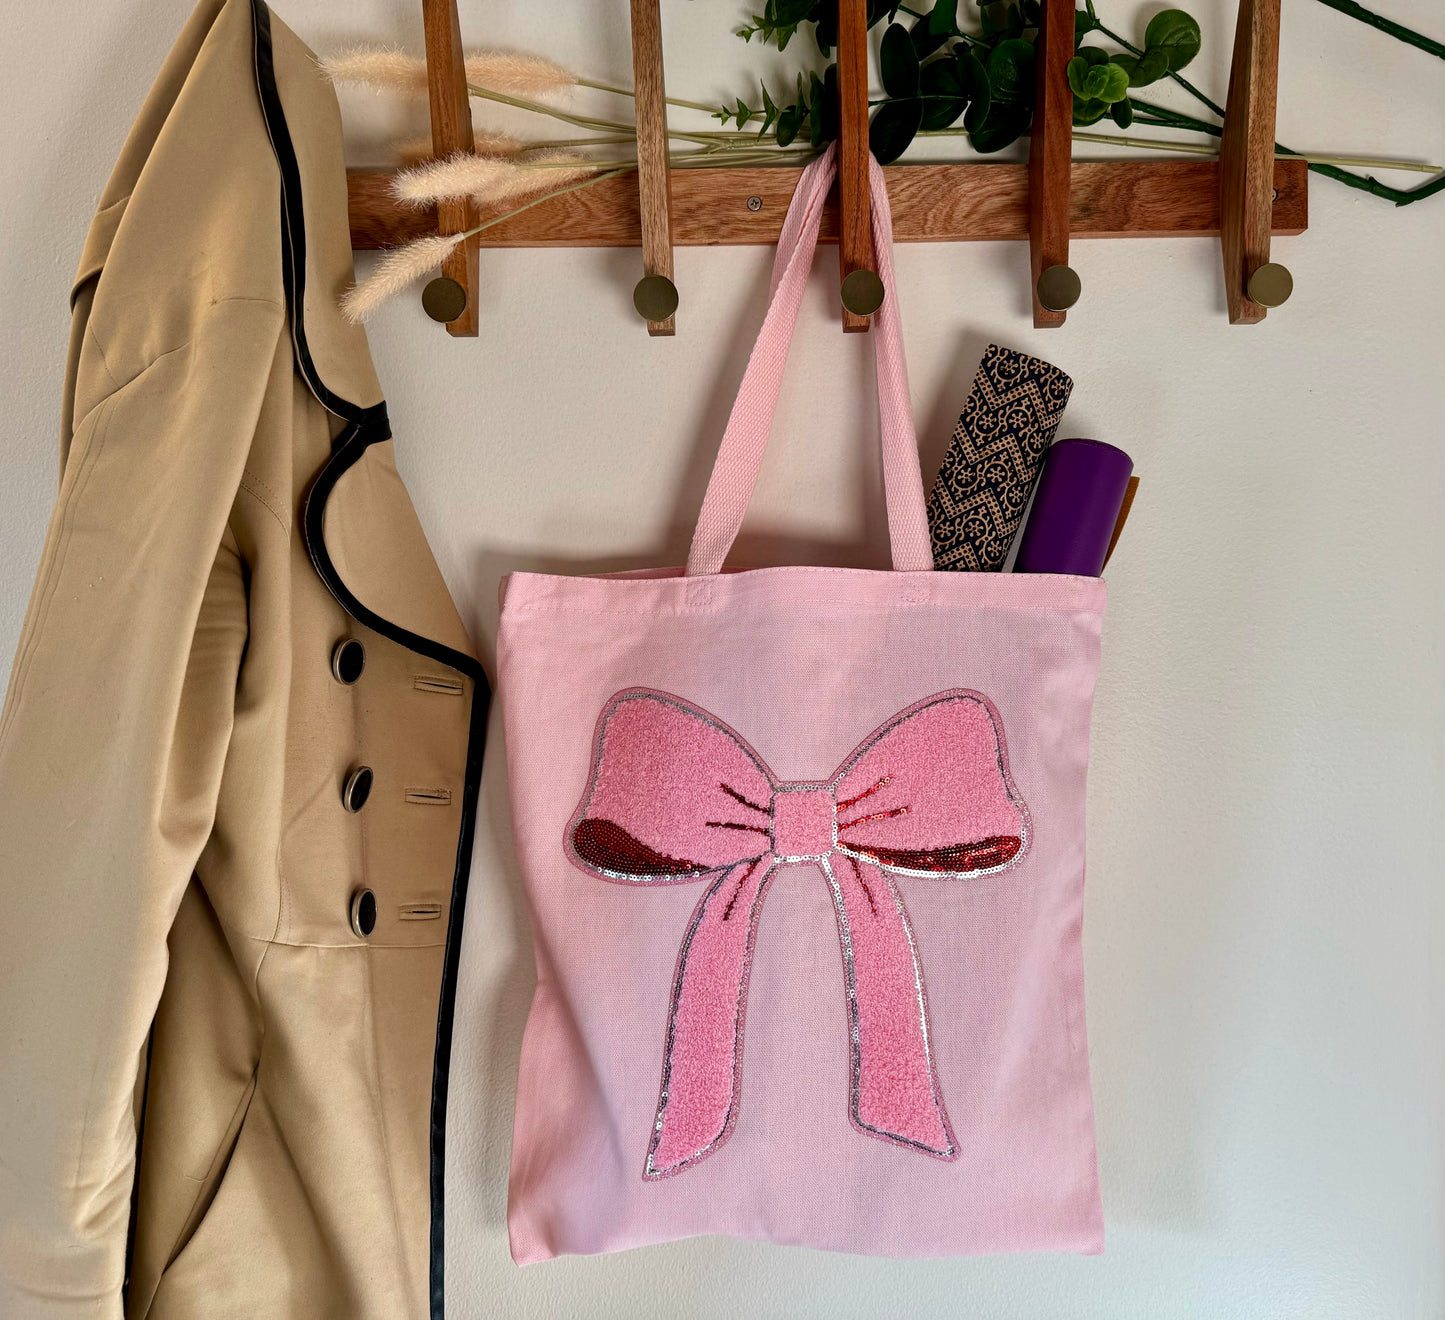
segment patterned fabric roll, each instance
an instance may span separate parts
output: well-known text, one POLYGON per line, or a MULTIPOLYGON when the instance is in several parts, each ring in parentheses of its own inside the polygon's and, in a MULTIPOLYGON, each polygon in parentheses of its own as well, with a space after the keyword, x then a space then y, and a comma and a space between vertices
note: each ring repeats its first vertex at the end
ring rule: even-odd
POLYGON ((1040 359, 992 344, 988 345, 926 506, 936 569, 997 572, 1002 567, 1072 389, 1072 380, 1063 371, 1040 359))

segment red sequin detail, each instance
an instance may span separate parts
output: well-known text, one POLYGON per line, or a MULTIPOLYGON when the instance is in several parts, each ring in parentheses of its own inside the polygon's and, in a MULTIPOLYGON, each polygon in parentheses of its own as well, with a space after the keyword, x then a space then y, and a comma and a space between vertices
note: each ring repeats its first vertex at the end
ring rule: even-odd
POLYGON ((718 786, 726 793, 741 804, 749 808, 764 814, 769 814, 769 808, 760 805, 751 801, 726 783, 722 783, 718 786))
POLYGON ((835 804, 839 810, 846 808, 864 799, 878 791, 892 781, 893 775, 885 775, 869 788, 848 799, 839 801, 835 804))
POLYGON ((849 844, 849 848, 883 865, 906 870, 958 873, 993 869, 1002 866, 1017 856, 1023 844, 1019 836, 995 836, 972 843, 927 850, 913 850, 849 844))
POLYGON ((873 915, 877 917, 877 907, 871 889, 864 877, 860 866, 856 858, 849 855, 848 859, 852 866, 859 884, 863 889, 873 915))
POLYGON ((698 875, 718 868, 690 860, 674 858, 656 851, 614 822, 603 819, 586 818, 579 822, 573 832, 573 845, 579 859, 603 871, 632 875, 698 875))
POLYGON ((740 877, 729 901, 723 913, 722 920, 725 922, 729 920, 735 905, 744 887, 762 859, 758 858, 753 860, 740 877))

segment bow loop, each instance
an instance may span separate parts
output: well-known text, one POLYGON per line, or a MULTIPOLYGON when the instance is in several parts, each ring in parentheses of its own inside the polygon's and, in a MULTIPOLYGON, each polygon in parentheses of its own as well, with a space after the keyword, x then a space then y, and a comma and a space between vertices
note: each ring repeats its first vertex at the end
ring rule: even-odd
POLYGON ((839 848, 869 859, 890 870, 907 874, 977 875, 999 870, 1016 860, 1028 845, 1028 813, 1011 780, 1001 722, 993 704, 976 692, 955 690, 934 695, 900 712, 867 739, 845 762, 836 782, 839 848))
POLYGON ((669 694, 636 687, 618 693, 607 703, 596 729, 591 782, 567 835, 571 856, 586 868, 612 880, 651 883, 690 880, 766 854, 771 848, 769 804, 774 782, 760 758, 730 729, 702 709, 669 694))

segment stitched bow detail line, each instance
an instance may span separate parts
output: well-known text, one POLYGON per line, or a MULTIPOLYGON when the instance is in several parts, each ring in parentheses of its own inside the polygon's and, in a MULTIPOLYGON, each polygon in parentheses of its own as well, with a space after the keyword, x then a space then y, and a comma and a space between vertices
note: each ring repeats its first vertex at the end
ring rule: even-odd
POLYGON ((782 867, 815 865, 830 887, 842 955, 850 1041, 849 1120, 859 1132, 949 1161, 958 1152, 937 1079, 922 966, 896 876, 973 877, 1003 870, 1021 860, 1030 841, 1029 812, 1010 779, 1002 722, 992 703, 978 692, 954 688, 919 701, 882 724, 824 781, 781 782, 748 744, 717 717, 675 695, 634 687, 611 697, 598 720, 588 786, 566 832, 567 855, 583 870, 614 882, 632 884, 706 883, 682 939, 672 987, 659 1098, 644 1171, 648 1181, 679 1173, 715 1152, 731 1136, 737 1117, 748 984, 758 921, 768 889, 782 867))

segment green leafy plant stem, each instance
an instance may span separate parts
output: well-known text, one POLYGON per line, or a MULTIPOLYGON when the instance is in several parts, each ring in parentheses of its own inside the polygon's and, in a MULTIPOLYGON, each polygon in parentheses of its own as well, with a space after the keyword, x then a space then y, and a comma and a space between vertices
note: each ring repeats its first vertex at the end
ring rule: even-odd
MULTIPOLYGON (((533 101, 498 92, 473 84, 468 84, 468 91, 471 96, 538 113, 578 127, 606 132, 634 130, 635 126, 627 123, 588 116, 577 115, 533 101)), ((713 135, 669 129, 668 136, 672 138, 709 144, 714 140, 713 135)))
POLYGON ((1427 52, 1441 59, 1445 59, 1445 44, 1415 31, 1368 9, 1352 0, 1319 0, 1322 4, 1381 31, 1405 43, 1427 52))
MULTIPOLYGON (((633 99, 637 95, 633 89, 580 77, 575 80, 577 86, 583 87, 633 99)), ((711 105, 682 98, 667 96, 664 101, 669 105, 711 113, 715 109, 711 105)))
MULTIPOLYGON (((1371 175, 1361 175, 1332 164, 1309 162, 1308 169, 1350 187, 1402 206, 1427 198, 1445 190, 1445 172, 1427 182, 1410 189, 1398 189, 1382 183, 1371 175)), ((1129 98, 1137 116, 1145 116, 1135 121, 1207 133, 1215 137, 1222 137, 1222 127, 1168 108, 1129 98)), ((1276 143, 1276 152, 1287 157, 1308 159, 1304 154, 1276 143)))

